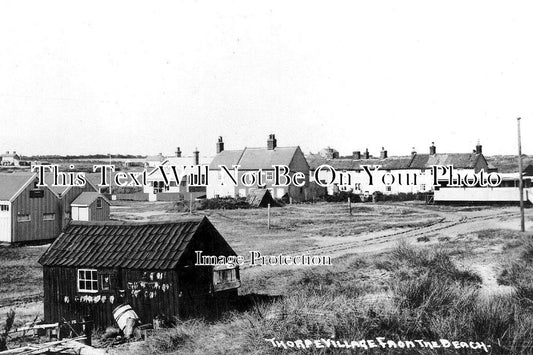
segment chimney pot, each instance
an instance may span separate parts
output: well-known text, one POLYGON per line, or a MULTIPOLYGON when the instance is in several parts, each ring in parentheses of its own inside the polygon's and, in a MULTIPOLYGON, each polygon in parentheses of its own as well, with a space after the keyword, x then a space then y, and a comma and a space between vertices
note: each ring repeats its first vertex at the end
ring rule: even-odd
POLYGON ((356 160, 360 160, 361 158, 361 152, 359 151, 354 151, 353 154, 353 159, 356 160))
POLYGON ((432 142, 432 143, 429 150, 430 155, 435 155, 436 153, 436 145, 435 147, 434 142, 432 142))
POLYGON ((180 147, 177 147, 177 149, 175 153, 176 155, 176 157, 181 157, 182 153, 180 147))
POLYGON ((479 140, 476 146, 476 149, 475 150, 476 154, 482 154, 482 146, 479 142, 479 140))
POLYGON ((193 152, 194 158, 194 165, 199 165, 199 153, 198 148, 195 148, 195 151, 193 152))
POLYGON ((270 150, 274 150, 277 146, 277 141, 275 137, 275 134, 271 134, 270 133, 269 138, 267 141, 267 149, 270 150))
POLYGON ((218 154, 223 151, 224 151, 224 144, 222 136, 219 136, 216 145, 216 153, 218 154))
POLYGON ((388 157, 388 153, 384 148, 383 146, 382 149, 380 153, 380 158, 382 159, 386 159, 388 157))
POLYGON ((368 148, 365 149, 364 157, 365 159, 369 159, 370 158, 370 154, 369 153, 368 148))

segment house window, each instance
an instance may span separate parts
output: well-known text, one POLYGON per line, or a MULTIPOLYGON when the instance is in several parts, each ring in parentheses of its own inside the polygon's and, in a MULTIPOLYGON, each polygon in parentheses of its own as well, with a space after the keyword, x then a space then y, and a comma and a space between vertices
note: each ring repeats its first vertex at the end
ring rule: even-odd
POLYGON ((27 222, 31 221, 31 215, 27 214, 19 214, 17 217, 17 221, 20 222, 27 222))
POLYGON ((354 189, 357 190, 361 190, 361 183, 355 183, 354 185, 354 189))
POLYGON ((170 187, 176 187, 177 186, 177 182, 175 181, 170 181, 170 187))
POLYGON ((389 185, 390 186, 386 186, 386 190, 387 192, 391 192, 391 186, 389 185))
POLYGON ((420 187, 421 191, 425 191, 426 189, 426 185, 425 184, 421 184, 420 187))
POLYGON ((66 219, 70 219, 71 217, 71 213, 69 212, 65 212, 64 214, 64 218, 66 219))
POLYGON ((47 221, 51 221, 55 220, 55 213, 44 213, 43 216, 43 220, 47 221))
POLYGON ((78 292, 98 292, 98 287, 97 270, 93 269, 78 269, 78 292))
POLYGON ((1 212, 5 212, 9 211, 9 205, 0 205, 0 210, 1 212))
POLYGON ((274 177, 273 172, 274 171, 267 171, 266 174, 266 180, 268 181, 272 181, 274 177))
POLYGON ((96 203, 96 208, 102 208, 102 200, 101 198, 97 198, 96 203))

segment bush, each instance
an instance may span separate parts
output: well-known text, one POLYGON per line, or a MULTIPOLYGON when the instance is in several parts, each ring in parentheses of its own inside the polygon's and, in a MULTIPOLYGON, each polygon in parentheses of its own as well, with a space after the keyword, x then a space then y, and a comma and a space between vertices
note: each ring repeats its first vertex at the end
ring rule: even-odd
POLYGON ((416 201, 414 200, 421 201, 425 201, 426 199, 427 194, 425 193, 399 193, 397 194, 383 194, 379 196, 379 201, 416 201))
POLYGON ((346 192, 342 191, 333 195, 325 195, 324 198, 326 202, 347 202, 349 197, 351 202, 355 203, 357 202, 361 202, 361 199, 359 195, 354 194, 350 192, 346 192))
POLYGON ((205 199, 197 201, 196 200, 195 207, 196 210, 215 209, 246 209, 251 208, 250 204, 246 200, 245 198, 236 198, 224 197, 226 198, 221 198, 205 199))

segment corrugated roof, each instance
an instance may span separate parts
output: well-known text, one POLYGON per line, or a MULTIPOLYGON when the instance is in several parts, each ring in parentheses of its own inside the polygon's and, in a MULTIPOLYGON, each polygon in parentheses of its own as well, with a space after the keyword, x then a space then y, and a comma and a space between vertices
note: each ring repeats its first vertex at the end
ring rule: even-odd
POLYGON ((31 180, 33 180, 36 175, 33 173, 28 173, 19 172, 15 173, 0 173, 0 200, 7 201, 14 197, 17 192, 21 189, 31 180))
POLYGON ((107 201, 103 195, 97 192, 82 192, 71 204, 71 205, 84 206, 88 206, 92 204, 96 199, 100 197, 105 200, 107 201))
POLYGON ((213 227, 206 217, 201 218, 188 218, 176 221, 166 222, 149 222, 143 223, 108 221, 102 222, 72 222, 60 236, 39 259, 39 263, 45 266, 80 267, 145 269, 162 270, 175 268, 188 245, 201 226, 213 227))

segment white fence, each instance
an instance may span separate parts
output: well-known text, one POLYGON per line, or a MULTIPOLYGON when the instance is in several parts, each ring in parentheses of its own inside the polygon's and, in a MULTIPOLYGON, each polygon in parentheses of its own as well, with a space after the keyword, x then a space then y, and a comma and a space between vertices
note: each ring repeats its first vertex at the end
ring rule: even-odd
MULTIPOLYGON (((519 202, 519 191, 518 187, 441 187, 440 189, 434 191, 434 198, 435 202, 444 201, 461 201, 484 202, 519 202)), ((524 201, 528 201, 533 202, 533 189, 529 188, 524 190, 524 201)))

